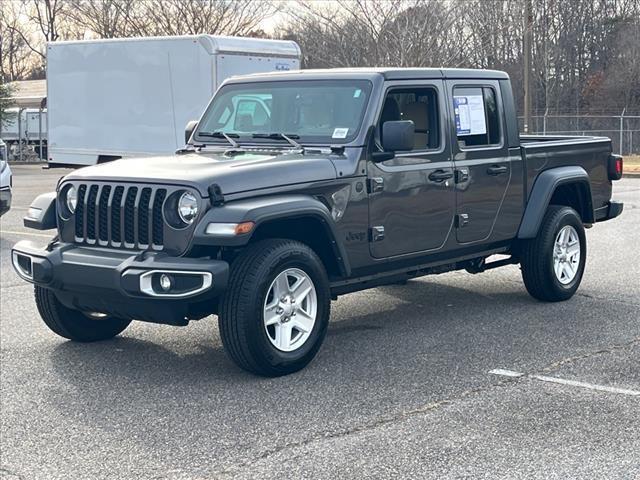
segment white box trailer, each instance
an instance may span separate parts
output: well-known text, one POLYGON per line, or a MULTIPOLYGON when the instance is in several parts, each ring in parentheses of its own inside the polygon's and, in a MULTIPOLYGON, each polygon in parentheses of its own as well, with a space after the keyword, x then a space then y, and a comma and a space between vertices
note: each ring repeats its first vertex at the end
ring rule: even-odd
POLYGON ((39 109, 31 108, 10 108, 4 111, 7 117, 0 127, 0 138, 10 144, 17 143, 19 136, 27 143, 33 144, 37 144, 41 137, 46 143, 47 137, 47 114, 46 110, 40 111, 39 109), (20 123, 18 120, 18 113, 20 113, 20 123), (42 118, 42 124, 40 124, 40 118, 42 118))
POLYGON ((48 157, 51 164, 88 165, 119 158, 172 153, 184 145, 184 128, 188 121, 199 118, 218 86, 229 76, 280 70, 300 69, 300 48, 295 42, 249 38, 198 35, 190 36, 58 42, 47 44, 48 157))
POLYGON ((41 113, 39 109, 24 109, 25 115, 26 132, 25 134, 29 143, 36 143, 41 139, 46 142, 47 138, 47 112, 45 108, 41 113))

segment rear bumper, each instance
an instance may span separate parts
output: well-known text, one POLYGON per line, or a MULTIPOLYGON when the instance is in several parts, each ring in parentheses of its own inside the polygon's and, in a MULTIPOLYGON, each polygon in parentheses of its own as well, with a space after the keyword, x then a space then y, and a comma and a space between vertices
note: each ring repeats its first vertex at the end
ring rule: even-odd
POLYGON ((10 210, 12 197, 11 188, 4 188, 0 190, 0 216, 10 210))
POLYGON ((595 216, 596 222, 600 222, 609 220, 618 217, 623 211, 624 203, 612 201, 603 207, 596 209, 595 216))
POLYGON ((226 262, 217 260, 171 257, 164 254, 145 252, 134 255, 128 252, 82 247, 71 244, 57 244, 50 251, 38 247, 29 241, 20 241, 12 248, 12 263, 18 275, 27 281, 53 290, 60 301, 68 307, 80 310, 110 314, 118 317, 174 324, 186 324, 185 319, 193 316, 215 302, 215 298, 223 292, 227 285, 229 267, 226 262), (169 278, 170 287, 164 290, 159 279, 163 274, 169 278))

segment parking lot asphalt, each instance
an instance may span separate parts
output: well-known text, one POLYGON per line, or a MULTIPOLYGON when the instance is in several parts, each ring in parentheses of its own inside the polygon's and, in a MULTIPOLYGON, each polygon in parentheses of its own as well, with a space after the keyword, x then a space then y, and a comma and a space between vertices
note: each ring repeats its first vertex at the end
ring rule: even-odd
POLYGON ((35 195, 52 190, 64 170, 43 170, 38 166, 14 166, 14 208, 0 220, 0 376, 1 394, 0 479, 60 479, 375 478, 640 478, 640 179, 624 179, 616 184, 614 198, 625 203, 623 216, 588 230, 588 262, 582 287, 570 301, 553 304, 538 303, 526 294, 517 265, 475 275, 459 272, 421 278, 402 286, 383 287, 346 296, 333 303, 328 336, 317 358, 303 372, 277 379, 258 378, 240 370, 224 355, 215 319, 210 317, 181 328, 135 322, 116 340, 91 344, 73 344, 48 331, 37 314, 31 286, 18 279, 10 266, 10 248, 17 240, 30 239, 44 245, 50 235, 24 229, 21 219, 35 195), (525 374, 516 377, 490 373, 498 368, 525 374), (549 377, 569 382, 559 383, 543 380, 549 377))

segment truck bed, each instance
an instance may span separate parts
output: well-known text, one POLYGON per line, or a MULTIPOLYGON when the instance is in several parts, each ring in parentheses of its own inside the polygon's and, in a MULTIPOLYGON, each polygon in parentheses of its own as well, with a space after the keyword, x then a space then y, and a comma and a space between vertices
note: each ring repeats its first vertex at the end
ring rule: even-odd
POLYGON ((528 198, 535 179, 540 172, 554 167, 578 165, 583 167, 589 176, 594 209, 606 206, 611 197, 612 189, 612 183, 609 179, 607 169, 608 160, 612 150, 610 138, 604 137, 586 136, 520 135, 522 157, 525 163, 525 184, 526 198, 528 198))

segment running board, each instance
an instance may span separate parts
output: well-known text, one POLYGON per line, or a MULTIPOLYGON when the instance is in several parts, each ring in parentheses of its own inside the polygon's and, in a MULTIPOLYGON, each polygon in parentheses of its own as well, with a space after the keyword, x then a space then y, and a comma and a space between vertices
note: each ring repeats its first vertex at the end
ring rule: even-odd
POLYGON ((488 263, 485 262, 486 258, 479 259, 476 261, 472 260, 469 265, 464 269, 469 273, 474 274, 481 273, 488 270, 500 267, 510 265, 517 264, 520 262, 516 257, 512 256, 507 258, 495 261, 488 263))

